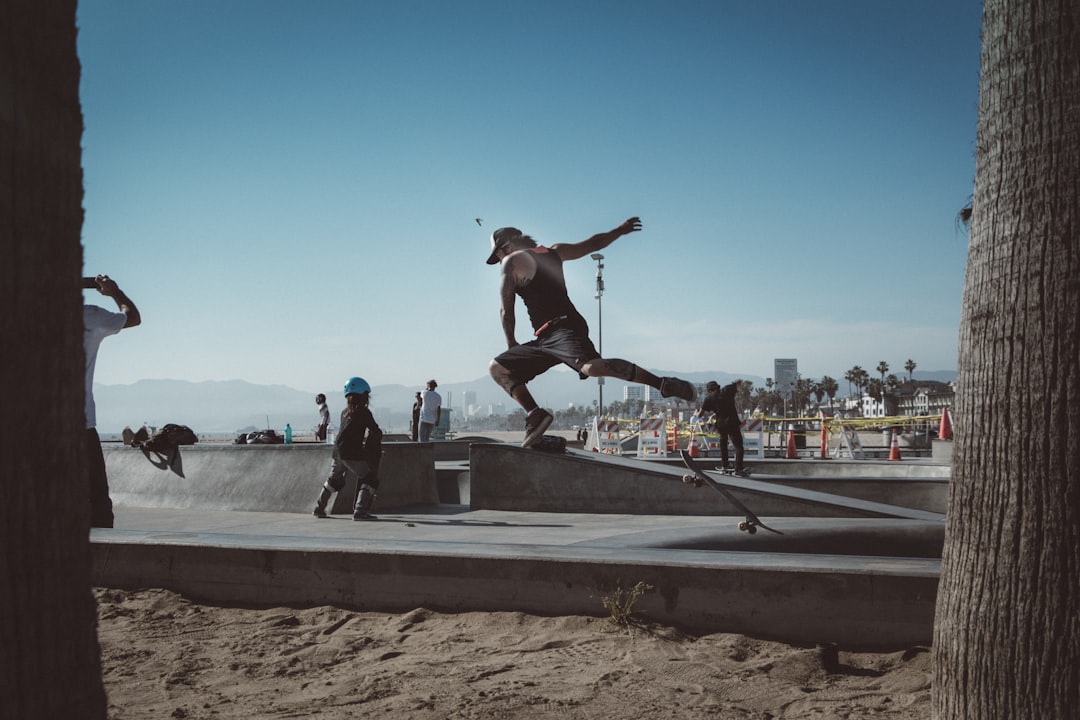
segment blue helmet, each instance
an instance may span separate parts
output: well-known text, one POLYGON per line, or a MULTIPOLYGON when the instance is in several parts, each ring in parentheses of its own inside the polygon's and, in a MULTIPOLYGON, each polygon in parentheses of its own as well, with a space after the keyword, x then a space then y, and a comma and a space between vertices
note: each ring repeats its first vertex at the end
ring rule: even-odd
POLYGON ((351 394, 361 394, 370 392, 371 388, 367 381, 359 377, 351 377, 344 386, 344 394, 347 396, 351 394))

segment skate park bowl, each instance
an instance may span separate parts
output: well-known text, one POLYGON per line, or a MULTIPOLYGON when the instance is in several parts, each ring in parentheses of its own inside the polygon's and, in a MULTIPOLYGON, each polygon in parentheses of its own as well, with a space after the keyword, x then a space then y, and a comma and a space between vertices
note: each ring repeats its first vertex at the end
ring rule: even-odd
POLYGON ((793 642, 836 642, 848 648, 899 648, 931 642, 949 467, 936 463, 876 463, 795 461, 753 462, 751 478, 714 476, 779 534, 739 532, 740 513, 717 492, 683 482, 682 463, 637 460, 581 451, 550 455, 500 442, 468 442, 468 461, 460 460, 460 448, 442 447, 438 461, 432 443, 385 443, 376 523, 347 523, 352 487, 339 494, 330 520, 314 520, 309 512, 331 463, 329 446, 197 446, 181 448, 181 474, 154 466, 139 450, 106 444, 105 454, 117 516, 116 528, 91 531, 94 583, 110 588, 165 587, 200 601, 262 605, 332 604, 364 610, 513 611, 553 614, 604 615, 600 597, 641 581, 653 589, 636 604, 643 617, 696 632, 729 632, 793 642), (439 502, 439 467, 458 485, 457 503, 439 502))

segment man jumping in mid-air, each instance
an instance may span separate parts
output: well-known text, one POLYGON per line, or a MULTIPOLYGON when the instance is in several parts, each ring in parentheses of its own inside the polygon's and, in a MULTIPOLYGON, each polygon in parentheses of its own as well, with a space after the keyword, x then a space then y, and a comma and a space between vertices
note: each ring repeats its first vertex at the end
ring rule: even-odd
POLYGON ((529 447, 541 437, 552 422, 552 415, 538 406, 525 384, 560 362, 578 371, 581 380, 590 377, 613 377, 658 388, 663 397, 677 397, 689 401, 695 400, 695 388, 687 381, 671 377, 661 378, 623 359, 602 359, 589 338, 587 323, 568 297, 562 266, 564 262, 587 256, 600 251, 622 236, 641 229, 640 219, 634 216, 612 231, 598 234, 578 243, 558 243, 545 248, 516 228, 506 227, 496 230, 490 237, 492 249, 487 264, 501 263, 501 316, 508 349, 493 359, 490 365, 491 376, 526 412, 526 434, 522 447, 529 447), (520 295, 529 314, 535 339, 520 345, 515 336, 515 297, 520 295))

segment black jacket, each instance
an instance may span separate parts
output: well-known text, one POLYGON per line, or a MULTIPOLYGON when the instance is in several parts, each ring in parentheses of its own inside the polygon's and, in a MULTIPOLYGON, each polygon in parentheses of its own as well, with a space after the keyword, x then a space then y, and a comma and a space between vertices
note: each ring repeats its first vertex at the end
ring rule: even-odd
POLYGON ((372 467, 378 464, 381 454, 381 442, 383 434, 368 407, 356 407, 350 415, 348 407, 341 412, 339 430, 334 440, 334 457, 341 459, 366 461, 372 467))
POLYGON ((715 425, 718 430, 729 432, 739 431, 741 422, 735 403, 735 397, 737 389, 737 383, 731 383, 707 394, 701 406, 702 410, 715 413, 715 425))

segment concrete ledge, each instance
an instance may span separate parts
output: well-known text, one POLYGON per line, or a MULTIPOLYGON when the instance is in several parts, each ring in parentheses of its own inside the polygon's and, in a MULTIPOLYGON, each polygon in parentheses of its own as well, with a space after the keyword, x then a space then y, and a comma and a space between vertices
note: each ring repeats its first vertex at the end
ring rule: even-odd
MULTIPOLYGON (((180 462, 172 468, 161 469, 151 462, 141 450, 113 443, 102 443, 111 494, 115 506, 158 508, 190 508, 274 512, 309 512, 330 470, 332 447, 319 444, 263 445, 230 445, 198 444, 180 448, 180 462)), ((376 508, 388 508, 438 504, 438 495, 431 444, 405 443, 384 443, 380 474, 381 482, 376 508)), ((333 513, 349 512, 356 492, 355 483, 349 483, 334 499, 333 513)))
POLYGON ((570 546, 357 541, 332 539, 106 530, 92 533, 93 583, 118 588, 162 587, 199 601, 239 603, 259 606, 331 604, 363 610, 400 611, 421 607, 442 611, 518 611, 546 614, 606 615, 601 598, 641 581, 654 587, 635 607, 651 619, 700 633, 729 632, 798 643, 835 642, 852 649, 889 649, 930 643, 940 562, 934 559, 849 557, 630 548, 611 549, 570 546))
MULTIPOLYGON (((470 461, 470 506, 475 509, 552 512, 637 513, 672 515, 714 515, 734 512, 734 508, 717 493, 681 482, 686 469, 663 462, 641 461, 580 451, 554 454, 522 449, 505 444, 477 444, 472 445, 470 461)), ((733 495, 760 516, 839 517, 902 517, 921 520, 944 520, 938 512, 921 507, 944 507, 947 483, 939 480, 921 490, 935 497, 919 499, 912 508, 895 499, 897 491, 905 487, 896 479, 882 493, 892 504, 873 500, 872 485, 861 485, 866 498, 823 492, 820 481, 802 488, 797 478, 787 487, 774 478, 764 481, 755 479, 728 478, 723 481, 733 495)))

